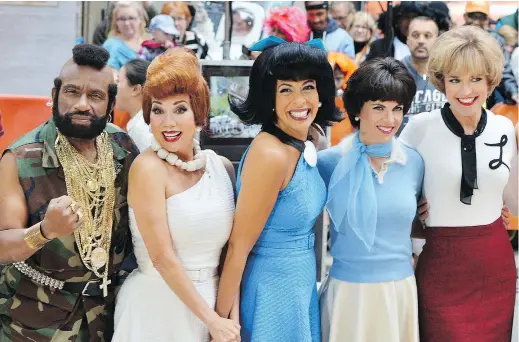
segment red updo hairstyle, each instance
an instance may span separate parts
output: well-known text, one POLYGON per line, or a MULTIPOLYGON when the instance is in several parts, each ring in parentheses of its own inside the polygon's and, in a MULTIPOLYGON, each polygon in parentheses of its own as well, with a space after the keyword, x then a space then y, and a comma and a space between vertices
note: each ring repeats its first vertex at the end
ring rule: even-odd
POLYGON ((168 50, 154 59, 148 68, 147 72, 147 76, 143 91, 143 116, 146 123, 150 124, 150 118, 152 98, 157 99, 164 99, 172 95, 185 94, 189 95, 191 107, 193 111, 196 125, 202 128, 206 123, 208 113, 210 109, 210 102, 209 89, 205 80, 201 74, 200 66, 196 55, 189 49, 182 47, 175 47, 168 50))

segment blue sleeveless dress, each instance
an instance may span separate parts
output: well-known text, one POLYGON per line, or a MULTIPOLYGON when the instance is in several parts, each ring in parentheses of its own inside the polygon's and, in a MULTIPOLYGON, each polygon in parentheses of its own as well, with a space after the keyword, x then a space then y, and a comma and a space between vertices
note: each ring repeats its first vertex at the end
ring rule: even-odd
MULTIPOLYGON (((278 198, 263 231, 249 255, 241 284, 240 322, 241 326, 241 337, 243 342, 321 342, 319 305, 316 284, 316 260, 314 250, 315 236, 313 232, 314 223, 323 209, 326 199, 326 187, 316 167, 309 166, 301 155, 290 183, 279 193, 278 198)), ((241 160, 238 172, 237 190, 238 194, 241 187, 240 179, 242 166, 247 150, 241 160)))

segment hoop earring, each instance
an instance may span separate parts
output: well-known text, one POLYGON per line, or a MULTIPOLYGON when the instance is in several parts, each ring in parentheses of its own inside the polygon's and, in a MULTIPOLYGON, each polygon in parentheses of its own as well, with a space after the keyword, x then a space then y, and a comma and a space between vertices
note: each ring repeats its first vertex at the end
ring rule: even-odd
POLYGON ((112 119, 112 115, 110 114, 108 114, 108 122, 113 123, 112 119))

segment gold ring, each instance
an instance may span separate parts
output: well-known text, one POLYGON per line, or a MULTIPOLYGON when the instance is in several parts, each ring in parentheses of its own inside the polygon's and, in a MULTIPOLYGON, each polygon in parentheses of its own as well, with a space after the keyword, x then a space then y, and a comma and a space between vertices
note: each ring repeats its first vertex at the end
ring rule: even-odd
POLYGON ((77 221, 75 222, 80 222, 82 220, 83 216, 83 213, 82 215, 81 210, 77 210, 79 211, 75 212, 78 217, 77 221))

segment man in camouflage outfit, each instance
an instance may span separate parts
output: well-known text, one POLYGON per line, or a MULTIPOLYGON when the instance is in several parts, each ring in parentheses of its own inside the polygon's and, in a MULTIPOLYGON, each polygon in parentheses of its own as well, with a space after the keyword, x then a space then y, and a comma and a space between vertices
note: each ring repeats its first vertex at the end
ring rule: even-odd
POLYGON ((129 136, 107 121, 113 109, 116 92, 112 70, 106 66, 109 56, 104 48, 82 43, 73 49, 73 58, 66 62, 58 78, 54 81, 53 96, 53 118, 19 139, 5 151, 0 162, 0 266, 0 306, 0 341, 110 341, 113 331, 113 318, 115 293, 122 280, 121 263, 133 251, 128 223, 127 186, 129 169, 138 152, 129 136), (97 276, 85 266, 79 253, 74 233, 81 225, 82 216, 74 206, 74 200, 67 195, 66 178, 56 150, 57 129, 83 157, 92 163, 99 157, 95 138, 103 132, 107 132, 109 143, 104 144, 113 150, 113 163, 115 170, 115 196, 113 213, 109 213, 113 219, 111 244, 107 246, 109 284, 106 298, 97 276))

